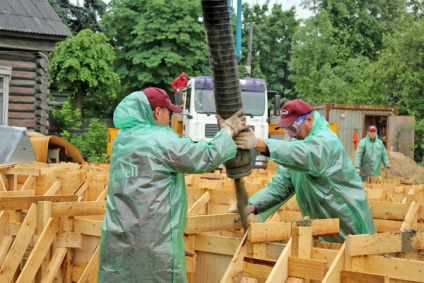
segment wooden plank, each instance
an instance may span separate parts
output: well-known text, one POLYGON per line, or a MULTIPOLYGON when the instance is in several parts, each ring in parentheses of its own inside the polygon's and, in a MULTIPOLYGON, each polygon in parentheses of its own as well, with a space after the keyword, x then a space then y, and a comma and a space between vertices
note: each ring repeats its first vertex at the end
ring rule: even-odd
POLYGON ((253 277, 258 278, 259 282, 263 282, 267 279, 275 264, 275 262, 248 257, 244 257, 243 264, 243 274, 253 277))
POLYGON ((97 282, 97 274, 99 267, 99 246, 97 246, 89 262, 84 270, 83 274, 81 276, 78 280, 77 283, 93 282, 97 282))
POLYGON ((0 192, 6 192, 7 190, 4 179, 2 178, 4 177, 3 174, 2 175, 0 171, 0 192))
POLYGON ((326 261, 302 258, 290 256, 288 260, 288 275, 292 277, 296 277, 308 279, 322 281, 325 276, 328 270, 328 262, 326 261))
POLYGON ((29 175, 31 176, 28 176, 24 184, 23 185, 20 189, 21 191, 25 191, 27 190, 31 191, 35 191, 35 176, 29 175))
POLYGON ((391 232, 398 231, 400 230, 403 223, 404 222, 398 221, 386 220, 374 219, 374 222, 378 233, 391 232))
POLYGON ((37 206, 34 204, 32 204, 28 211, 21 228, 12 245, 1 267, 0 272, 0 282, 8 283, 12 280, 15 273, 20 263, 28 245, 35 231, 36 225, 36 220, 37 206))
POLYGON ((35 195, 35 191, 0 191, 0 198, 3 197, 20 197, 33 196, 35 195))
POLYGON ((50 218, 45 228, 39 238, 27 261, 16 282, 17 283, 23 283, 30 282, 34 279, 37 272, 43 262, 44 258, 50 250, 50 247, 56 237, 56 235, 59 225, 59 218, 50 218))
POLYGON ((351 235, 347 236, 345 242, 347 243, 346 247, 346 251, 349 256, 372 255, 385 253, 404 252, 409 252, 415 250, 420 250, 424 248, 424 231, 403 231, 399 232, 387 233, 356 235, 351 235))
POLYGON ((417 224, 418 212, 420 208, 420 206, 417 202, 413 201, 411 204, 407 214, 403 223, 400 230, 411 229, 415 229, 417 228, 417 224))
POLYGON ((196 215, 198 211, 202 208, 208 203, 211 198, 209 193, 207 192, 205 192, 189 209, 187 213, 187 217, 188 216, 196 215))
POLYGON ((7 235, 3 237, 0 243, 0 266, 2 265, 4 261, 12 243, 14 239, 14 237, 12 236, 7 236, 7 235))
POLYGON ((65 216, 70 217, 90 215, 105 215, 106 201, 88 201, 86 202, 64 202, 52 203, 52 209, 51 211, 52 217, 61 217, 65 216))
MULTIPOLYGON (((268 222, 264 223, 251 223, 251 227, 249 230, 249 240, 252 242, 264 242, 271 241, 288 240, 291 235, 292 224, 289 222, 268 222)), ((334 219, 320 219, 312 220, 311 224, 313 236, 321 236, 339 234, 339 218, 334 219)))
POLYGON ((288 277, 288 260, 291 255, 292 245, 292 239, 290 239, 287 244, 277 261, 274 267, 268 277, 266 281, 266 283, 282 282, 286 282, 286 281, 288 277))
POLYGON ((345 261, 344 262, 345 256, 345 243, 344 243, 339 251, 337 255, 331 264, 328 270, 321 283, 341 283, 340 280, 340 274, 343 269, 345 261))
POLYGON ((385 276, 376 274, 360 272, 350 271, 346 270, 342 270, 340 274, 340 282, 343 283, 371 283, 369 282, 376 283, 385 283, 385 276))
POLYGON ((220 254, 233 256, 236 252, 240 244, 241 239, 237 238, 233 238, 220 236, 197 234, 195 240, 195 250, 200 251, 220 254))
POLYGON ((75 202, 78 200, 78 196, 70 195, 62 195, 60 196, 26 196, 22 197, 20 196, 14 197, 16 196, 10 197, 0 197, 0 210, 24 210, 28 209, 31 205, 36 203, 39 201, 62 202, 75 202))
POLYGON ((391 279, 390 283, 394 280, 404 280, 408 282, 423 282, 424 266, 424 261, 413 260, 382 256, 366 256, 365 261, 364 272, 385 275, 391 279))
POLYGON ((404 220, 409 208, 409 205, 404 204, 400 203, 384 202, 378 202, 370 201, 370 206, 372 214, 374 219, 393 220, 399 220, 403 221, 404 220))
POLYGON ((82 247, 82 235, 81 233, 71 232, 64 232, 66 233, 61 233, 57 235, 56 244, 58 248, 77 248, 81 249, 82 247))
POLYGON ((210 231, 215 231, 227 229, 241 229, 242 225, 241 221, 234 222, 234 221, 238 214, 234 213, 226 213, 224 214, 211 215, 193 216, 188 216, 187 220, 185 233, 192 234, 210 231))
POLYGON ((65 257, 68 249, 66 248, 56 248, 51 260, 46 270, 46 272, 42 279, 40 283, 50 283, 54 281, 55 277, 58 272, 65 257))
POLYGON ((61 186, 62 185, 60 180, 57 180, 47 191, 47 192, 43 194, 46 196, 51 196, 56 195, 56 193, 60 190, 61 186))
POLYGON ((16 175, 25 175, 40 176, 40 169, 35 168, 31 167, 12 167, 14 168, 10 168, 5 171, 5 174, 16 175))
POLYGON ((104 221, 100 221, 81 219, 75 219, 74 224, 74 232, 76 232, 80 233, 84 235, 96 236, 100 237, 101 235, 101 230, 102 222, 104 221))
POLYGON ((189 273, 193 273, 196 271, 196 267, 197 255, 194 253, 186 252, 185 256, 185 260, 186 272, 189 273))
POLYGON ((312 227, 293 227, 292 234, 292 253, 291 251, 292 256, 302 258, 307 258, 307 259, 311 258, 312 252, 312 227))
POLYGON ((236 253, 234 255, 226 271, 221 280, 221 282, 239 282, 243 275, 243 260, 244 258, 247 254, 247 233, 245 233, 245 234, 236 253))

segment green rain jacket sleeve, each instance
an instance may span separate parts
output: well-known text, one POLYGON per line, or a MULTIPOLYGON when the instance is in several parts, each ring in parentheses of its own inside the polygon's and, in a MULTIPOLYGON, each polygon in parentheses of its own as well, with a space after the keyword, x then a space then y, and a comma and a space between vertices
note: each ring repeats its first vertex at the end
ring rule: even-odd
POLYGON ((358 147, 355 156, 355 168, 360 168, 361 166, 362 158, 364 153, 365 147, 365 140, 363 139, 359 141, 358 147))
POLYGON ((381 142, 383 146, 383 150, 382 155, 383 153, 382 159, 383 163, 386 168, 389 167, 390 167, 390 162, 388 154, 388 152, 385 147, 383 143, 381 142))

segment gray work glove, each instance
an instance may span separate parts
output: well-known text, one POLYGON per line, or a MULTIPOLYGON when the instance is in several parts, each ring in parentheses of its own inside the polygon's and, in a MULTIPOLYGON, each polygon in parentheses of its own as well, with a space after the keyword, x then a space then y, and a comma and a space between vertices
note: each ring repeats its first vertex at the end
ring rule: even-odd
POLYGON ((356 171, 359 175, 361 171, 359 168, 356 168, 356 171))
POLYGON ((248 131, 240 132, 236 137, 235 135, 234 140, 236 144, 239 149, 255 149, 258 143, 258 137, 257 137, 251 127, 250 129, 249 127, 248 131))
POLYGON ((227 132, 233 137, 237 135, 240 131, 246 130, 251 127, 250 126, 246 124, 246 118, 243 114, 243 109, 239 109, 234 115, 229 118, 225 120, 219 115, 216 116, 220 130, 221 128, 223 129, 227 132))
MULTIPOLYGON (((246 217, 255 212, 255 207, 253 205, 249 204, 245 206, 244 209, 246 217)), ((239 213, 237 206, 237 204, 227 211, 227 213, 239 213)), ((236 222, 240 220, 240 214, 235 217, 234 222, 236 222)))

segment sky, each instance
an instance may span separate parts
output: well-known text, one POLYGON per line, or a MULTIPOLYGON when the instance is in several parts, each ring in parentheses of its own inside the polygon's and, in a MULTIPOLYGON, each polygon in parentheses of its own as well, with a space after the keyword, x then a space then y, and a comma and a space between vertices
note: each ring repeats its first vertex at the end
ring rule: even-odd
MULTIPOLYGON (((305 9, 303 9, 300 5, 302 0, 270 0, 270 7, 275 4, 282 4, 284 10, 287 10, 294 6, 296 7, 296 17, 299 19, 304 19, 309 17, 313 15, 312 14, 309 10, 305 9)), ((242 0, 242 3, 248 3, 251 5, 253 5, 257 3, 261 5, 265 4, 266 0, 242 0)), ((70 0, 71 3, 78 3, 81 5, 83 4, 84 0, 70 0)), ((231 0, 233 1, 234 8, 236 11, 237 1, 238 0, 231 0)), ((110 1, 108 0, 103 0, 103 2, 107 3, 110 1)))

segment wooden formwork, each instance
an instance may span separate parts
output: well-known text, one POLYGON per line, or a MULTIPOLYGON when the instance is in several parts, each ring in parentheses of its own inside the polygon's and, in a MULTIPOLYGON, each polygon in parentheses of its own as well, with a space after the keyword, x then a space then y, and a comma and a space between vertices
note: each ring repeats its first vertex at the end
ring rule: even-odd
MULTIPOLYGON (((188 208, 185 242, 187 276, 190 282, 376 282, 394 283, 421 282, 418 275, 423 273, 424 185, 413 185, 411 180, 395 179, 391 180, 375 179, 365 184, 378 234, 349 236, 343 244, 319 242, 318 237, 338 233, 339 226, 338 219, 312 220, 303 220, 295 199, 291 199, 264 223, 256 223, 251 215, 248 233, 244 233, 240 221, 234 222, 236 214, 226 213, 236 202, 234 182, 219 171, 207 174, 186 176, 188 208)), ((104 214, 108 173, 108 166, 100 164, 54 164, 35 163, 29 166, 0 165, 0 282, 65 282, 97 282, 98 246, 104 214)), ((255 170, 252 175, 243 179, 249 197, 262 188, 270 181, 274 173, 264 170, 255 170)))
POLYGON ((107 167, 100 165, 88 165, 82 166, 71 163, 64 163, 52 165, 41 163, 35 163, 29 166, 5 165, 0 166, 0 282, 57 282, 96 282, 98 266, 98 245, 100 237, 101 225, 104 216, 105 206, 105 196, 108 176, 107 167))

